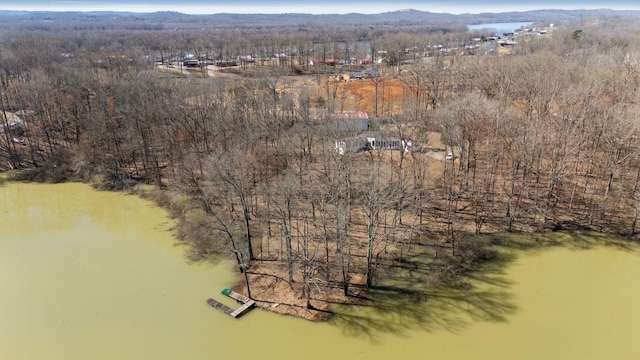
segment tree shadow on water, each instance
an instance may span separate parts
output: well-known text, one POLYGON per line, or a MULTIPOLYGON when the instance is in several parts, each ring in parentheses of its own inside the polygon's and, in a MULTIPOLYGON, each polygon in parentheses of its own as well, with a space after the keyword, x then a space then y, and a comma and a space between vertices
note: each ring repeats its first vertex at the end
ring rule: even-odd
POLYGON ((459 289, 445 286, 427 287, 428 268, 422 265, 416 266, 403 266, 400 271, 395 271, 391 279, 384 284, 373 289, 370 300, 364 306, 337 307, 329 324, 340 328, 349 336, 368 338, 373 343, 379 342, 380 336, 389 333, 400 335, 408 335, 415 331, 426 332, 446 331, 456 333, 475 322, 506 322, 517 310, 511 291, 513 283, 506 276, 505 268, 515 257, 506 254, 498 259, 482 266, 480 270, 465 274, 469 286, 459 289))
POLYGON ((348 336, 367 337, 375 343, 385 334, 409 335, 415 331, 447 331, 456 333, 476 322, 507 322, 519 310, 514 300, 513 283, 507 273, 509 265, 522 255, 534 255, 540 251, 552 251, 556 249, 568 249, 572 251, 584 251, 603 247, 640 254, 640 245, 637 239, 625 239, 618 236, 579 230, 581 231, 560 231, 544 233, 496 234, 491 235, 490 242, 497 251, 497 256, 476 267, 466 265, 464 257, 451 257, 448 261, 438 263, 431 252, 416 253, 390 268, 381 278, 387 279, 370 292, 371 300, 362 306, 349 306, 335 308, 331 324, 342 329, 348 336), (453 279, 454 287, 428 286, 437 272, 446 279, 453 279), (474 271, 464 270, 474 267, 474 271))
POLYGON ((548 250, 554 248, 564 248, 575 251, 584 250, 589 250, 600 247, 614 248, 622 251, 635 252, 639 252, 640 241, 636 238, 625 238, 618 235, 582 230, 563 230, 543 233, 506 233, 493 236, 495 243, 503 247, 513 250, 529 252, 548 250))

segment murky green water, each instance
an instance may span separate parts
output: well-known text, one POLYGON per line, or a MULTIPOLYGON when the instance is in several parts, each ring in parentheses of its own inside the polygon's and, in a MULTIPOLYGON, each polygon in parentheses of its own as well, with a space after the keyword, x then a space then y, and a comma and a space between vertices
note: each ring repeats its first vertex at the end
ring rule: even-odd
POLYGON ((44 185, 0 184, 0 359, 344 359, 482 359, 637 359, 640 355, 640 309, 640 258, 638 246, 625 249, 595 245, 588 250, 564 247, 522 255, 505 270, 497 267, 477 276, 474 292, 433 291, 425 304, 399 303, 393 297, 381 295, 375 308, 353 309, 329 323, 317 324, 256 310, 237 321, 206 305, 205 300, 210 296, 226 301, 218 292, 234 282, 234 275, 226 267, 187 263, 169 231, 171 224, 162 211, 139 198, 115 193, 97 192, 82 184, 44 185))

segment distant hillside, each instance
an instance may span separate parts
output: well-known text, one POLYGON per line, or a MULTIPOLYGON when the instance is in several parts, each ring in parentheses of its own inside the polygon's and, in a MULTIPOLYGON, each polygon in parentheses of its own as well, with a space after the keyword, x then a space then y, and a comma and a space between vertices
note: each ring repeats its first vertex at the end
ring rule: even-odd
POLYGON ((153 29, 159 25, 183 28, 187 27, 252 28, 283 26, 296 26, 301 27, 323 25, 354 26, 371 26, 382 25, 387 26, 428 25, 434 26, 443 25, 492 23, 499 22, 560 22, 595 16, 612 15, 628 17, 640 17, 640 11, 588 10, 559 10, 548 9, 522 12, 504 12, 473 14, 460 14, 436 13, 414 10, 405 10, 375 14, 329 14, 317 15, 298 13, 276 14, 238 14, 224 13, 208 15, 192 15, 175 12, 133 13, 125 12, 54 12, 0 11, 0 23, 4 24, 29 23, 33 25, 44 22, 98 24, 136 23, 142 27, 146 24, 153 29))

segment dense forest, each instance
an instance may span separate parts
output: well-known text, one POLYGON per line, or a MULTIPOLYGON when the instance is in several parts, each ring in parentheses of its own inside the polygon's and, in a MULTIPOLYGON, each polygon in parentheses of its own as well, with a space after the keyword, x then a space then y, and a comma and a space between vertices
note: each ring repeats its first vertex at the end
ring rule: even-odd
POLYGON ((581 229, 637 236, 640 211, 640 158, 639 135, 640 37, 636 14, 595 12, 573 19, 551 17, 500 39, 487 30, 468 32, 463 20, 431 23, 396 20, 387 26, 363 18, 358 24, 225 27, 221 22, 168 28, 159 21, 117 19, 121 26, 107 26, 85 17, 58 26, 37 14, 6 23, 0 38, 0 170, 27 169, 16 176, 39 181, 85 181, 103 189, 137 189, 139 184, 154 185, 153 198, 177 219, 176 235, 190 246, 189 256, 193 261, 230 256, 244 277, 243 291, 265 303, 284 303, 294 307, 327 310, 326 299, 336 302, 356 301, 377 285, 392 266, 403 266, 415 251, 429 251, 434 259, 449 259, 433 275, 434 285, 491 256, 481 233, 581 229), (334 115, 366 112, 366 127, 340 126, 334 115), (395 147, 375 146, 371 139, 363 146, 338 150, 338 143, 352 144, 365 138, 397 143, 395 147))

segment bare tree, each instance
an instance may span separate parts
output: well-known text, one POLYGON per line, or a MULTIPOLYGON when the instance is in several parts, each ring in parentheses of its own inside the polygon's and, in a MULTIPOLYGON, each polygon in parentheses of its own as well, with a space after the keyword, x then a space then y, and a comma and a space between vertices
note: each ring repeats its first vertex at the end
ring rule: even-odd
POLYGON ((255 195, 254 172, 252 165, 251 157, 247 154, 236 148, 215 154, 209 159, 209 172, 210 180, 218 185, 223 194, 227 195, 226 199, 227 205, 233 210, 236 203, 240 204, 240 215, 243 224, 245 240, 248 251, 249 261, 255 259, 252 242, 253 238, 251 230, 251 214, 252 200, 255 195))

